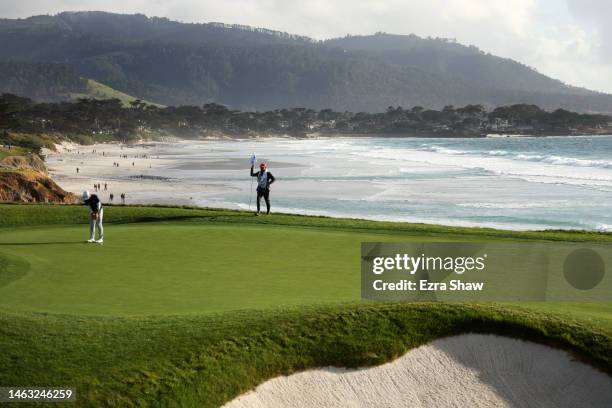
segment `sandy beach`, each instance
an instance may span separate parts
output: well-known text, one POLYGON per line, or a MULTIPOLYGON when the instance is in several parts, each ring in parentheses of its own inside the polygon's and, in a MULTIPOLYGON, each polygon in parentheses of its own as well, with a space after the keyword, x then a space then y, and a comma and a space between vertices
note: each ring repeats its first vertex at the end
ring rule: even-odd
POLYGON ((126 194, 126 203, 193 204, 193 196, 212 195, 217 193, 231 191, 232 187, 221 184, 209 184, 186 178, 167 177, 163 175, 167 168, 180 166, 181 162, 180 158, 161 158, 156 154, 163 143, 115 144, 98 144, 86 146, 66 142, 56 146, 56 151, 45 149, 43 153, 51 176, 64 189, 79 195, 85 190, 94 191, 94 184, 99 183, 102 189, 96 193, 106 202, 111 202, 110 193, 114 195, 112 202, 119 203, 121 194, 126 194))
POLYGON ((258 162, 266 161, 276 180, 271 191, 272 211, 338 217, 450 225, 490 227, 515 230, 578 229, 609 231, 612 225, 610 206, 612 190, 612 163, 605 154, 612 144, 612 137, 433 139, 401 138, 345 138, 328 137, 315 139, 278 138, 217 140, 178 140, 128 145, 102 144, 87 146, 63 144, 54 152, 46 151, 46 162, 55 181, 66 190, 80 195, 84 189, 92 190, 95 183, 103 185, 99 196, 108 203, 112 192, 116 200, 123 192, 127 197, 126 204, 172 204, 235 209, 255 210, 255 189, 249 173, 249 159, 255 152, 258 162))

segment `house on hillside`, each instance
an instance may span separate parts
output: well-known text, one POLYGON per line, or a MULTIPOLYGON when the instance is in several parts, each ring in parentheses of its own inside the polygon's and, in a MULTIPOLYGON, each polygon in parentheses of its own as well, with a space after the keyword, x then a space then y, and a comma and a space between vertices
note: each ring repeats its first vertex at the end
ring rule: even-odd
POLYGON ((493 118, 493 120, 489 122, 489 124, 488 129, 494 131, 501 131, 508 130, 512 128, 512 124, 508 119, 500 118, 493 118))

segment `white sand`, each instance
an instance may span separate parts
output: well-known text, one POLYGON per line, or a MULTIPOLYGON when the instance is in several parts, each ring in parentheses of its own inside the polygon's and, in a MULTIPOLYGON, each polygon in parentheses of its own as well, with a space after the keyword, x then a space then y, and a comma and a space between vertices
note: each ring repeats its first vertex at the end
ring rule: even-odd
POLYGON ((410 351, 393 362, 376 367, 351 370, 332 368, 317 369, 272 379, 262 384, 252 391, 226 404, 225 408, 350 407, 586 407, 612 407, 612 378, 572 358, 568 353, 535 343, 491 335, 469 334, 440 339, 410 351))
POLYGON ((113 144, 100 144, 85 146, 72 143, 63 143, 56 146, 57 152, 44 149, 45 162, 53 179, 64 189, 79 195, 85 190, 93 191, 94 182, 102 184, 102 191, 97 193, 104 202, 108 202, 110 193, 114 194, 116 203, 120 202, 119 195, 124 192, 127 197, 127 203, 154 203, 193 204, 190 197, 196 194, 203 195, 227 191, 232 188, 217 184, 206 184, 192 180, 185 180, 173 178, 163 179, 166 168, 174 166, 181 162, 176 159, 158 159, 156 155, 157 146, 162 143, 129 145, 113 144), (107 183, 108 190, 104 191, 104 183, 107 183), (119 163, 119 167, 114 166, 115 161, 119 163), (127 154, 127 158, 120 157, 127 154))

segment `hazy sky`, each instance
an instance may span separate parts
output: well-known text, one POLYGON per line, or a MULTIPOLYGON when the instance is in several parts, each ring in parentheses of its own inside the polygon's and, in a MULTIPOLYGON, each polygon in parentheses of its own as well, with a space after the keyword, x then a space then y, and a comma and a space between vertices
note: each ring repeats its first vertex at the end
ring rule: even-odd
POLYGON ((487 52, 515 59, 535 68, 541 72, 570 84, 612 93, 612 24, 608 21, 612 15, 612 1, 608 0, 341 0, 175 0, 87 0, 83 1, 63 0, 0 0, 0 17, 14 18, 40 14, 52 14, 67 10, 100 10, 125 13, 139 12, 151 16, 162 16, 185 22, 221 22, 251 25, 306 35, 320 39, 355 34, 369 34, 379 31, 391 33, 453 38, 462 43, 475 45, 487 52))

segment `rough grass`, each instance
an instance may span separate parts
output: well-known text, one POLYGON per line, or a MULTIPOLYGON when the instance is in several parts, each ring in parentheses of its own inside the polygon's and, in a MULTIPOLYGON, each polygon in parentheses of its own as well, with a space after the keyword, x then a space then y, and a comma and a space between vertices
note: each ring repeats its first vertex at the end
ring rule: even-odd
MULTIPOLYGON (((0 311, 0 384, 15 386, 77 386, 78 406, 177 406, 216 407, 269 378, 313 367, 330 365, 351 367, 379 364, 399 356, 409 349, 437 338, 467 332, 494 333, 529 339, 569 350, 585 361, 612 374, 612 309, 609 304, 539 304, 511 305, 423 303, 397 304, 347 302, 330 305, 272 307, 181 315, 164 313, 148 316, 94 316, 70 313, 27 312, 4 305, 0 311)), ((187 226, 266 229, 270 231, 290 229, 339 234, 386 234, 398 239, 537 239, 584 241, 589 240, 610 241, 610 234, 570 232, 538 232, 524 233, 492 230, 281 215, 257 218, 245 212, 171 207, 107 207, 105 216, 109 228, 133 228, 187 226)), ((43 229, 67 233, 86 227, 77 225, 88 221, 84 207, 49 205, 0 205, 0 239, 15 233, 34 233, 43 229)), ((44 255, 36 244, 28 262, 35 262, 44 255)), ((67 253, 60 259, 67 264, 74 261, 67 253)), ((2 290, 15 286, 9 282, 2 290)))
POLYGON ((5 133, 0 136, 0 144, 8 144, 13 145, 9 155, 18 155, 17 151, 23 154, 28 152, 39 153, 42 148, 47 148, 53 150, 55 149, 55 144, 63 139, 58 135, 54 135, 43 133, 38 133, 34 134, 30 133, 12 132, 5 133))
MULTIPOLYGON (((308 228, 392 233, 407 235, 442 237, 459 237, 467 239, 505 239, 567 241, 580 242, 585 241, 612 242, 612 233, 585 231, 548 230, 544 231, 513 231, 484 228, 456 227, 427 224, 376 221, 284 214, 275 214, 264 217, 253 217, 252 212, 231 210, 178 206, 122 206, 105 204, 109 210, 105 215, 105 223, 125 223, 173 221, 205 222, 210 223, 308 227, 308 228)), ((0 227, 17 227, 26 226, 80 224, 89 222, 83 215, 83 207, 78 205, 66 205, 10 204, 0 204, 0 227)))
POLYGON ((17 146, 12 146, 11 149, 5 148, 7 147, 0 146, 0 160, 4 159, 5 157, 12 156, 18 156, 26 154, 28 151, 27 149, 17 146))
POLYGON ((610 333, 585 324, 564 320, 537 312, 486 305, 442 304, 365 304, 311 308, 232 312, 221 314, 194 316, 165 316, 141 318, 102 318, 50 315, 0 313, 0 368, 0 383, 15 385, 74 385, 77 389, 79 406, 183 406, 216 407, 269 378, 313 367, 333 365, 351 367, 379 364, 397 357, 409 349, 440 337, 467 332, 495 333, 528 339, 571 350, 580 358, 610 373, 612 368, 612 337, 610 333))

